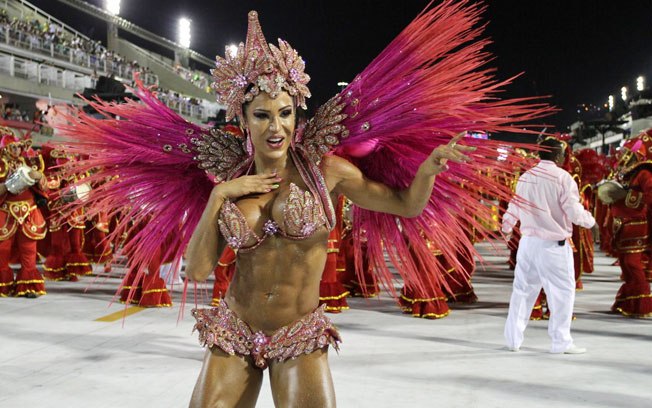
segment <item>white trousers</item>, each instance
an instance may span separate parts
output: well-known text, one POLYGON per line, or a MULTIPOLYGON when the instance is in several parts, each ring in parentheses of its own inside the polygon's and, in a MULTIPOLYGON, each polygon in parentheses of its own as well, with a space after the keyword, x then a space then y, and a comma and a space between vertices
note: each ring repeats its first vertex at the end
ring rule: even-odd
POLYGON ((176 268, 173 268, 175 265, 171 263, 162 264, 160 267, 159 274, 161 278, 165 281, 166 285, 170 286, 173 285, 184 285, 180 275, 181 267, 182 262, 179 262, 176 266, 176 268))
POLYGON ((555 241, 548 241, 533 237, 525 236, 520 239, 516 263, 512 293, 509 306, 509 310, 504 333, 507 346, 514 348, 520 347, 523 341, 524 333, 534 305, 542 287, 545 291, 550 312, 550 317, 548 325, 548 333, 552 341, 551 352, 558 353, 565 351, 573 344, 570 331, 575 294, 574 266, 572 249, 567 241, 562 247, 555 241))

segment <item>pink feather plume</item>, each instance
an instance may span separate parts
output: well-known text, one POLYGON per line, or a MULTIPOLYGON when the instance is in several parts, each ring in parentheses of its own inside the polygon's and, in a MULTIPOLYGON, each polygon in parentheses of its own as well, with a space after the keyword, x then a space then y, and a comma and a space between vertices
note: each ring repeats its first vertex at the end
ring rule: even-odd
MULTIPOLYGON (((397 189, 404 189, 410 184, 420 165, 437 146, 447 143, 458 133, 465 131, 536 133, 532 128, 523 130, 525 122, 553 113, 554 109, 531 98, 499 100, 497 93, 514 78, 498 81, 486 64, 493 57, 484 49, 490 40, 477 38, 484 32, 480 17, 485 7, 466 1, 446 0, 434 8, 428 7, 367 67, 341 92, 342 100, 348 104, 344 111, 349 117, 342 122, 351 133, 336 150, 336 154, 346 157, 359 167, 367 177, 397 189)), ((495 234, 487 228, 494 216, 486 200, 508 199, 513 195, 507 180, 528 161, 514 151, 517 145, 496 141, 465 138, 459 143, 477 147, 469 164, 450 163, 450 169, 438 177, 430 201, 421 216, 414 218, 398 218, 398 224, 395 216, 354 208, 354 230, 366 232, 367 254, 381 284, 393 292, 393 276, 383 259, 386 253, 407 285, 421 289, 434 284, 445 286, 445 268, 433 254, 433 248, 441 251, 448 264, 460 269, 459 252, 466 253, 468 257, 479 256, 473 248, 474 239, 482 239, 495 234), (419 265, 432 265, 435 274, 424 274, 419 265)))

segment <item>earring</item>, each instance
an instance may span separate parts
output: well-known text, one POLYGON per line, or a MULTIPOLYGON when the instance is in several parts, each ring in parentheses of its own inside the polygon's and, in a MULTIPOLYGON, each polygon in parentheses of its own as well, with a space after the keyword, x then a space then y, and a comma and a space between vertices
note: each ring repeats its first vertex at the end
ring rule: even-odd
POLYGON ((250 133, 248 128, 245 128, 245 148, 249 156, 253 155, 254 148, 251 139, 250 133))

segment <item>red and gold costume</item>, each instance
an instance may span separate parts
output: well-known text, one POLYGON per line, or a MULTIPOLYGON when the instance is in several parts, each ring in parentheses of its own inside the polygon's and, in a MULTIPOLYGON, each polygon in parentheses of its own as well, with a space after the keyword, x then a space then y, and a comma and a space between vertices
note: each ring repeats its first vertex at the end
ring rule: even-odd
MULTIPOLYGON (((416 317, 431 319, 437 319, 445 317, 450 313, 448 302, 472 303, 478 300, 471 283, 471 277, 475 269, 475 261, 470 251, 459 250, 457 254, 457 264, 453 265, 445 259, 442 253, 429 242, 428 244, 440 265, 447 271, 444 276, 447 287, 438 286, 434 279, 428 281, 428 285, 420 289, 403 286, 399 300, 399 305, 404 312, 416 317)), ((415 262, 420 263, 422 274, 435 273, 439 265, 424 265, 417 257, 412 254, 415 262)), ((469 227, 468 231, 474 230, 469 227)))
MULTIPOLYGON (((171 233, 162 245, 158 247, 152 255, 152 259, 145 269, 140 273, 133 269, 128 271, 121 288, 121 295, 120 302, 136 304, 141 307, 172 307, 172 301, 164 279, 160 275, 160 267, 165 263, 169 263, 173 261, 174 248, 171 247, 173 238, 171 233)), ((125 242, 128 246, 128 242, 142 230, 142 226, 140 223, 139 226, 133 229, 130 235, 125 242)))
MULTIPOLYGON (((86 218, 86 226, 84 236, 84 241, 83 250, 84 254, 91 263, 105 265, 105 272, 111 271, 111 263, 113 256, 113 249, 111 243, 107 238, 111 230, 111 226, 115 224, 107 212, 101 211, 86 218)), ((91 188, 97 188, 101 182, 99 181, 93 184, 91 188)))
MULTIPOLYGON (((35 297, 46 293, 43 277, 36 267, 37 251, 37 241, 42 240, 46 234, 46 222, 36 203, 37 196, 44 194, 45 187, 44 178, 34 185, 17 194, 8 191, 0 197, 0 296, 18 296, 35 297), (14 274, 9 265, 11 259, 18 259, 21 267, 14 281, 14 274)), ((44 169, 42 157, 36 154, 30 157, 24 152, 31 144, 31 140, 18 140, 9 128, 0 128, 2 135, 2 152, 0 164, 0 182, 5 183, 10 176, 21 166, 27 166, 42 173, 44 169)))
MULTIPOLYGON (((584 207, 591 212, 596 220, 596 224, 601 242, 601 246, 605 240, 603 224, 606 222, 608 207, 597 198, 597 186, 599 182, 608 177, 609 173, 608 159, 605 155, 600 155, 592 149, 584 149, 575 153, 576 158, 578 159, 581 165, 582 173, 581 185, 579 190, 584 207)), ((581 252, 582 271, 588 273, 593 272, 594 244, 594 240, 592 234, 584 233, 581 238, 583 240, 579 248, 585 248, 585 252, 581 252)), ((610 234, 605 238, 610 239, 610 234)))
MULTIPOLYGON (((574 267, 575 272, 576 290, 582 290, 583 288, 581 277, 583 273, 589 273, 593 271, 593 240, 591 230, 573 224, 573 230, 571 240, 571 245, 573 249, 574 267)), ((588 204, 585 198, 586 189, 583 189, 582 174, 582 167, 580 162, 575 156, 568 142, 571 136, 563 134, 556 137, 565 143, 566 159, 564 163, 561 167, 569 173, 576 182, 580 193, 580 197, 584 205, 588 210, 588 204)))
MULTIPOLYGON (((83 207, 78 207, 70 214, 65 215, 61 212, 64 205, 64 194, 71 194, 70 189, 78 180, 80 176, 64 174, 48 166, 47 173, 47 184, 50 191, 48 226, 50 234, 50 245, 44 265, 45 276, 51 280, 67 280, 76 281, 78 277, 90 274, 92 270, 89 260, 83 252, 85 223, 86 219, 83 207)), ((61 150, 45 145, 44 150, 51 156, 52 166, 62 164, 73 158, 61 150)))
POLYGON ((113 256, 113 250, 110 243, 106 238, 110 231, 110 219, 106 213, 102 212, 94 215, 91 219, 86 221, 86 228, 84 238, 84 248, 83 246, 84 255, 88 258, 90 262, 97 264, 104 264, 110 262, 113 256))
POLYGON ((627 141, 623 148, 626 152, 621 161, 625 166, 619 174, 619 180, 626 189, 626 195, 624 199, 615 201, 611 205, 611 213, 613 217, 613 246, 618 256, 624 282, 618 292, 611 310, 629 317, 643 317, 652 316, 652 296, 650 292, 650 284, 646 278, 644 260, 645 252, 649 250, 649 209, 652 204, 652 161, 647 160, 652 154, 652 137, 647 133, 627 141))
POLYGON ((336 269, 339 281, 351 297, 363 297, 372 298, 377 296, 379 292, 379 288, 373 275, 373 272, 366 256, 366 236, 365 231, 358 231, 354 232, 352 227, 353 223, 351 217, 351 202, 344 198, 340 198, 337 211, 338 223, 341 223, 341 235, 339 249, 337 253, 336 269), (356 254, 356 250, 354 244, 355 238, 354 234, 359 234, 360 241, 360 253, 356 254), (360 271, 356 271, 356 255, 361 263, 360 271))
MULTIPOLYGON (((441 288, 433 277, 427 281, 428 286, 421 289, 403 286, 399 300, 399 306, 404 313, 410 314, 414 317, 419 317, 429 319, 437 319, 445 317, 451 312, 447 302, 448 298, 442 287, 441 288)), ((436 265, 424 265, 417 257, 412 254, 415 262, 419 264, 421 271, 424 275, 436 273, 436 265)), ((447 263, 440 251, 433 249, 433 253, 435 253, 439 262, 446 267, 447 275, 453 273, 456 269, 447 263)))
POLYGON ((478 300, 471 283, 471 279, 476 267, 475 260, 470 252, 463 249, 458 252, 457 260, 460 265, 449 269, 453 269, 444 277, 449 288, 443 290, 447 296, 447 300, 451 302, 468 303, 473 303, 478 300))
POLYGON ((217 306, 225 296, 236 268, 236 253, 230 246, 226 246, 219 260, 214 272, 215 278, 215 282, 213 287, 213 291, 211 305, 213 306, 217 306))
MULTIPOLYGON (((610 206, 597 198, 595 210, 596 224, 599 230, 600 242, 600 249, 606 253, 609 256, 615 257, 616 255, 613 250, 612 245, 613 241, 612 232, 612 220, 610 206)), ((616 165, 614 156, 611 156, 604 159, 603 165, 607 174, 606 179, 611 179, 615 176, 616 165)))
POLYGON ((336 223, 328 238, 327 251, 327 257, 320 283, 319 304, 325 304, 325 312, 334 313, 339 313, 343 310, 349 309, 346 299, 350 292, 346 290, 342 283, 338 278, 338 261, 342 237, 345 232, 344 217, 344 213, 346 205, 346 198, 342 196, 338 199, 336 211, 336 223))

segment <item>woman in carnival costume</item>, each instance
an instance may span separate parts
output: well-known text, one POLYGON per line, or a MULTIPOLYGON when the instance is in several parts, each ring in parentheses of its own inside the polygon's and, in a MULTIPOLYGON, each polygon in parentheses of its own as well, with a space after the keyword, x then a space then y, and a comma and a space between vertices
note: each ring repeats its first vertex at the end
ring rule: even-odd
MULTIPOLYGON (((226 244, 236 249, 236 272, 223 302, 213 309, 193 309, 200 341, 209 346, 190 406, 255 406, 265 369, 269 367, 273 398, 278 407, 335 407, 334 390, 327 358, 329 344, 336 347, 340 336, 318 303, 320 278, 327 255, 327 239, 336 220, 332 200, 342 193, 354 203, 354 231, 366 231, 368 260, 374 271, 373 278, 396 296, 395 281, 383 258, 386 252, 409 287, 422 288, 431 284, 446 286, 444 272, 420 275, 415 259, 429 262, 433 255, 426 242, 435 243, 450 266, 458 266, 458 248, 473 248, 465 231, 468 226, 487 231, 476 219, 489 218, 491 209, 481 203, 481 191, 495 191, 500 198, 510 198, 511 191, 479 169, 494 168, 494 174, 508 174, 525 163, 510 147, 497 142, 462 138, 460 133, 468 129, 523 132, 523 122, 550 112, 550 108, 527 99, 499 100, 494 93, 509 81, 497 82, 483 65, 490 56, 482 50, 488 41, 477 39, 483 29, 478 24, 483 7, 445 0, 440 6, 426 9, 345 89, 322 106, 305 126, 297 126, 296 112, 310 95, 302 58, 283 40, 277 46, 266 43, 255 11, 250 13, 246 42, 240 44, 236 53, 217 58, 213 74, 218 100, 227 106, 227 120, 238 115, 246 133, 245 141, 218 130, 193 125, 172 112, 141 86, 136 91, 142 103, 111 104, 96 100, 91 105, 107 117, 103 121, 80 113, 73 124, 58 128, 73 138, 85 135, 68 149, 89 154, 89 160, 74 165, 79 172, 89 166, 105 169, 95 177, 117 176, 91 193, 92 211, 122 209, 133 222, 154 217, 124 248, 135 268, 142 273, 158 246, 183 220, 173 255, 178 260, 186 248, 188 278, 204 281, 213 271, 226 244)), ((129 226, 124 222, 113 234, 117 237, 129 226)))

